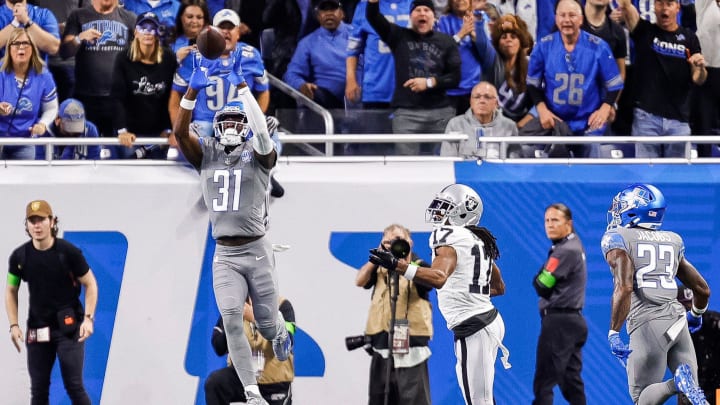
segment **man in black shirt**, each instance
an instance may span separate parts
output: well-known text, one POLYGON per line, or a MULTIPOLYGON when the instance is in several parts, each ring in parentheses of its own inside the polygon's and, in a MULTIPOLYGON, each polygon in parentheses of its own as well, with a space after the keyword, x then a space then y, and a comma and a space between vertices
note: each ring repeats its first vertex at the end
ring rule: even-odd
MULTIPOLYGON (((411 28, 404 28, 390 22, 380 13, 378 0, 368 0, 366 11, 367 20, 383 41, 391 48, 395 63, 395 88, 391 104, 394 109, 393 132, 402 134, 415 133, 443 133, 450 119, 456 114, 446 94, 447 89, 456 87, 459 82, 461 61, 458 46, 452 36, 432 30, 436 19, 432 0, 414 0, 410 7, 410 18, 411 28)), ((421 152, 419 144, 403 143, 396 145, 396 154, 416 155, 421 152)), ((439 152, 439 145, 431 145, 433 150, 423 150, 423 154, 439 152)))
MULTIPOLYGON (((625 21, 635 45, 636 55, 634 64, 636 91, 634 102, 634 118, 632 129, 632 136, 651 136, 690 135, 688 95, 692 84, 702 85, 708 76, 698 37, 690 30, 682 27, 677 22, 677 15, 681 7, 676 0, 657 0, 653 3, 657 23, 651 23, 640 18, 637 8, 628 0, 619 0, 625 21)), ((636 144, 636 157, 648 158, 659 157, 685 157, 684 143, 672 144, 636 144)))
POLYGON ((532 405, 551 405, 553 401, 553 386, 558 385, 565 399, 572 405, 586 405, 586 399, 582 377, 582 348, 586 342, 588 334, 587 324, 581 312, 584 305, 587 276, 585 253, 582 243, 575 233, 570 209, 563 203, 554 203, 547 207, 545 213, 545 232, 553 244, 548 255, 548 259, 533 280, 533 285, 540 297, 539 304, 541 319, 541 332, 538 340, 536 366, 533 386, 534 398, 532 405))
POLYGON ((32 239, 14 250, 10 258, 5 299, 11 339, 19 353, 23 339, 23 331, 18 322, 18 293, 21 280, 27 282, 30 298, 26 340, 28 369, 31 380, 31 404, 47 404, 49 400, 49 390, 51 373, 56 357, 58 358, 65 388, 74 405, 90 405, 90 401, 83 383, 84 341, 92 335, 98 290, 96 280, 81 251, 69 242, 57 237, 57 217, 53 217, 51 206, 44 200, 30 201, 26 209, 26 232, 32 239), (82 285, 85 289, 85 310, 79 300, 82 285))

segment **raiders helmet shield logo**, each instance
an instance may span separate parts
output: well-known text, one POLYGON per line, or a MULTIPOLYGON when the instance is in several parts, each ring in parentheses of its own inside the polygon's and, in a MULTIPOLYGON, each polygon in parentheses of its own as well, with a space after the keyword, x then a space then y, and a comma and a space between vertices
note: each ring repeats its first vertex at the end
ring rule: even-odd
POLYGON ((477 200, 471 197, 468 197, 465 202, 465 206, 467 211, 473 211, 478 207, 479 203, 477 200))

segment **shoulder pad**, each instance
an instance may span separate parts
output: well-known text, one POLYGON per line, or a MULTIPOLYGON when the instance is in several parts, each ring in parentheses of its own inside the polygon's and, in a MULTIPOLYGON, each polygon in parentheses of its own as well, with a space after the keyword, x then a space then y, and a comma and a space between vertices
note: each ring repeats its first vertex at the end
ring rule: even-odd
POLYGON ((625 242, 624 238, 621 234, 617 232, 617 229, 613 229, 606 232, 603 237, 601 241, 601 248, 604 256, 609 251, 615 249, 619 249, 627 251, 627 247, 625 246, 625 242))

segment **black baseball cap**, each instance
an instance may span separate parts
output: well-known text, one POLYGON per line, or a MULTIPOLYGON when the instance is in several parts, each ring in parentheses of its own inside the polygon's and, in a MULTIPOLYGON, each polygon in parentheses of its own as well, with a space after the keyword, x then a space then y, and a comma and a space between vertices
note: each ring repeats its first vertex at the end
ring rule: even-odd
POLYGON ((322 0, 317 4, 316 9, 319 10, 335 10, 341 7, 341 5, 340 1, 336 0, 322 0))

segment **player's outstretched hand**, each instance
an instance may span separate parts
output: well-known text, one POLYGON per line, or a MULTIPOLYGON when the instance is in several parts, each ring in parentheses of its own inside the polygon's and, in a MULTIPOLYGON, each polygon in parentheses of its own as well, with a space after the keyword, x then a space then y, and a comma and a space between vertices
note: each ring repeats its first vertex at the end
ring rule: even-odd
POLYGON ((696 316, 691 312, 693 311, 687 311, 687 316, 688 328, 690 333, 694 333, 700 330, 702 326, 702 316, 696 316))
POLYGON ((234 86, 238 86, 245 82, 244 74, 240 63, 237 63, 235 59, 233 59, 233 65, 232 63, 233 68, 230 72, 227 77, 228 81, 234 86))
POLYGON ((211 83, 207 75, 208 68, 207 65, 207 61, 202 56, 199 52, 193 55, 193 70, 189 82, 189 86, 193 89, 199 91, 209 86, 211 83))
POLYGON ((624 342, 622 341, 618 332, 608 334, 608 340, 611 350, 612 354, 625 366, 627 365, 627 360, 630 353, 632 352, 624 342))
POLYGON ((398 264, 398 260, 389 251, 381 250, 376 248, 369 251, 369 261, 374 264, 378 265, 390 270, 395 270, 398 264))

